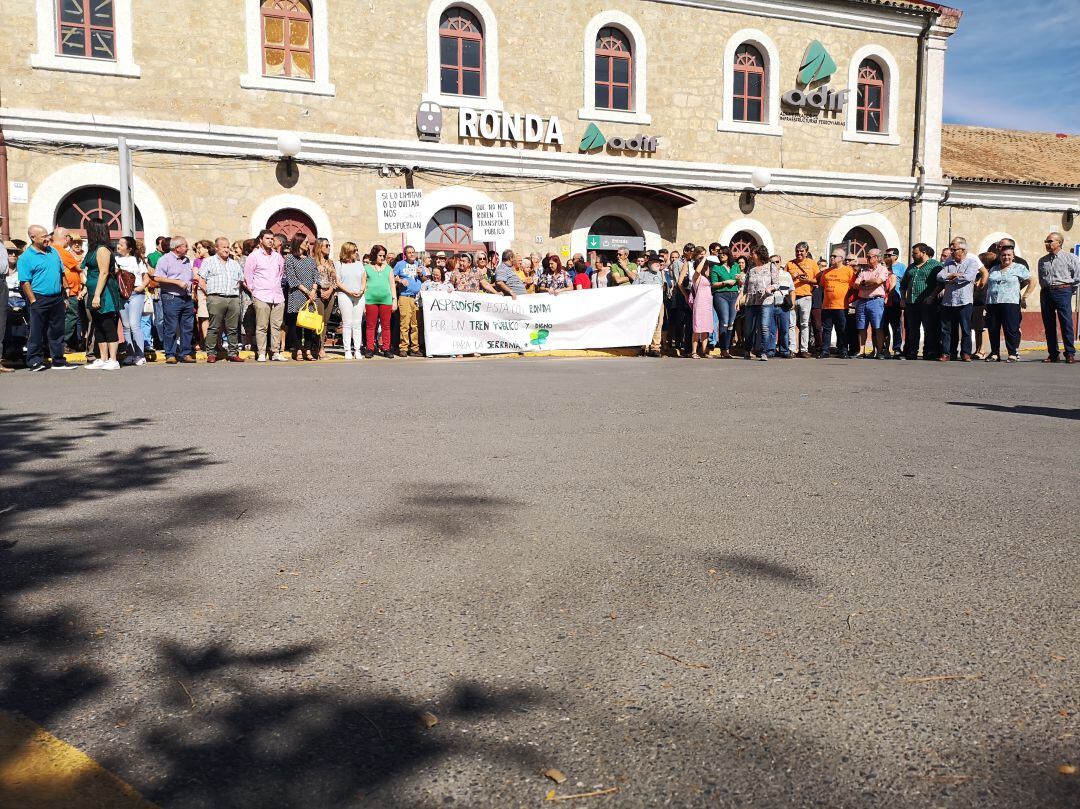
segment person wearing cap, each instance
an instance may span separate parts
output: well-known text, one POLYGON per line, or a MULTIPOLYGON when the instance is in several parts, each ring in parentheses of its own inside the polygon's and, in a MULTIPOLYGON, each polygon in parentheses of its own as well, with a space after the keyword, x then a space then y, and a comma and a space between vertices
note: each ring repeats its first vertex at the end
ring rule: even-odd
MULTIPOLYGON (((633 285, 638 286, 664 286, 663 265, 657 253, 652 253, 646 257, 645 264, 636 272, 633 285)), ((658 318, 650 344, 643 348, 642 356, 657 357, 661 356, 661 348, 665 315, 663 304, 660 309, 658 318)))

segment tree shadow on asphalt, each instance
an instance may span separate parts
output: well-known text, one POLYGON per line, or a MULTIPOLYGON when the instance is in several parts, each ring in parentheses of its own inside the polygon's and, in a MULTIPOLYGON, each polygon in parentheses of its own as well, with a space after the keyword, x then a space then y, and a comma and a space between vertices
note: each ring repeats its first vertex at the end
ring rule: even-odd
POLYGON ((502 714, 537 705, 540 699, 529 690, 506 688, 495 690, 478 683, 458 683, 430 708, 439 723, 432 725, 425 709, 398 696, 365 694, 366 685, 303 688, 305 649, 288 649, 283 658, 296 685, 277 688, 254 682, 250 670, 272 667, 275 654, 242 654, 220 646, 209 649, 162 646, 163 675, 172 676, 177 661, 188 669, 190 691, 196 695, 222 689, 231 696, 208 707, 178 698, 168 719, 144 735, 139 748, 160 764, 160 776, 145 796, 169 809, 199 809, 226 806, 236 809, 260 809, 271 806, 314 808, 362 804, 384 807, 416 806, 416 799, 393 794, 397 780, 456 755, 536 771, 541 765, 532 747, 487 739, 472 725, 502 714))
MULTIPOLYGON (((155 695, 141 703, 139 713, 152 717, 137 746, 154 760, 157 776, 143 794, 167 807, 324 807, 350 804, 381 789, 378 806, 409 806, 382 788, 420 767, 456 754, 536 769, 533 748, 466 734, 469 725, 538 703, 536 695, 528 690, 461 683, 438 700, 439 725, 427 727, 421 720, 424 708, 360 682, 350 687, 308 686, 309 677, 292 677, 318 649, 318 643, 242 653, 221 642, 190 645, 159 641, 160 677, 155 695), (179 674, 195 694, 211 679, 225 685, 230 696, 210 706, 173 687, 179 674), (255 681, 264 676, 285 678, 274 688, 255 681)), ((79 604, 62 604, 44 596, 67 580, 117 573, 134 553, 174 557, 183 564, 184 540, 233 519, 249 505, 266 511, 266 500, 256 493, 217 490, 177 497, 166 487, 214 462, 202 451, 186 447, 143 446, 128 450, 107 448, 107 442, 126 425, 111 413, 100 413, 67 420, 36 414, 10 415, 0 454, 0 501, 10 509, 2 515, 0 547, 0 710, 24 714, 46 729, 55 730, 73 714, 127 699, 116 692, 108 667, 109 641, 79 604), (152 500, 153 508, 118 506, 103 519, 79 508, 83 502, 133 490, 152 500)), ((441 535, 465 535, 467 522, 493 520, 511 502, 465 494, 450 496, 451 505, 471 514, 445 518, 418 493, 403 505, 441 535)), ((0 805, 33 806, 33 784, 26 793, 0 795, 0 805)), ((132 762, 112 755, 101 761, 123 777, 132 771, 132 762)), ((28 739, 8 740, 2 749, 17 752, 28 739)), ((79 794, 78 778, 71 785, 72 794, 79 794)), ((10 763, 0 756, 0 772, 10 763)))
POLYGON ((492 526, 505 521, 505 514, 526 505, 520 501, 476 491, 474 486, 456 486, 444 484, 410 486, 376 517, 376 525, 391 526, 402 526, 419 533, 422 538, 457 540, 477 537, 489 532, 492 526))
POLYGON ((815 579, 810 575, 788 566, 759 557, 746 554, 719 554, 705 558, 708 567, 723 572, 730 572, 734 575, 761 578, 798 587, 808 587, 815 586, 815 579))
POLYGON ((1020 405, 1006 406, 989 403, 963 402, 948 402, 947 404, 954 406, 980 409, 984 411, 1004 413, 1019 415, 1031 415, 1070 420, 1080 420, 1080 408, 1071 409, 1042 406, 1020 405))

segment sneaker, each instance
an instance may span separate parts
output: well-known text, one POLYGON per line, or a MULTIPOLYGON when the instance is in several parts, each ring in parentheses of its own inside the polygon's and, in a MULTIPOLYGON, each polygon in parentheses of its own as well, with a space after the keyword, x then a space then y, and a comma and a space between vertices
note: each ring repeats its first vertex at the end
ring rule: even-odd
POLYGON ((768 362, 769 358, 767 354, 763 354, 759 357, 759 361, 764 362, 768 362))
POLYGON ((57 370, 74 370, 77 366, 65 362, 61 364, 53 363, 52 369, 57 370))
POLYGON ((119 370, 121 367, 119 361, 111 360, 106 362, 101 366, 101 370, 111 371, 115 370, 119 370))
POLYGON ((29 371, 36 372, 40 372, 49 370, 49 366, 44 363, 42 363, 28 368, 29 371))
POLYGON ((144 357, 140 357, 134 362, 135 366, 140 367, 146 365, 147 361, 144 357))
POLYGON ((1007 359, 1007 363, 1012 363, 1019 362, 1019 356, 1017 355, 1009 355, 1007 359))
POLYGON ((373 359, 375 352, 369 349, 364 349, 361 353, 364 358, 369 359, 373 359))
POLYGON ((104 360, 98 359, 94 359, 93 361, 83 366, 88 370, 97 370, 102 369, 105 364, 104 360))
POLYGON ((344 352, 344 358, 346 361, 350 361, 354 359, 354 355, 351 351, 348 351, 344 352))
POLYGON ((278 362, 289 362, 290 360, 288 356, 283 353, 278 352, 273 357, 273 361, 278 362))
POLYGON ((389 350, 382 351, 382 356, 387 359, 392 359, 396 356, 393 352, 389 350))
POLYGON ((259 354, 256 361, 259 363, 266 363, 268 360, 267 356, 264 354, 259 354))

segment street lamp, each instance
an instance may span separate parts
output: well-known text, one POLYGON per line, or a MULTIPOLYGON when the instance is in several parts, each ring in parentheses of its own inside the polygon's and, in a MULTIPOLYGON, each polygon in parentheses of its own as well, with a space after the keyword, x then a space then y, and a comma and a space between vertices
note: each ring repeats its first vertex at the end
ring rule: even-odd
POLYGON ((303 144, 300 138, 294 133, 281 133, 277 140, 277 149, 284 159, 286 178, 292 181, 296 166, 295 163, 295 157, 303 150, 303 144))
POLYGON ((766 169, 758 167, 752 172, 751 179, 751 183, 758 192, 770 185, 772 181, 771 173, 766 169))
POLYGON ((766 169, 758 167, 753 170, 751 176, 751 181, 752 189, 747 189, 740 195, 739 206, 741 211, 747 215, 753 212, 756 204, 756 194, 771 184, 772 180, 771 173, 766 169))

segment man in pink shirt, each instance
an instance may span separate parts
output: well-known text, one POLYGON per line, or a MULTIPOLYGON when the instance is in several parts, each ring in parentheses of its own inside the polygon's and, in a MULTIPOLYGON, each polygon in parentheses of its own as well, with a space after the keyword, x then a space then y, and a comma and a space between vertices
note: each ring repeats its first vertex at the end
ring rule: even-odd
POLYGON ((889 271, 882 263, 882 252, 878 249, 872 249, 867 255, 868 265, 859 272, 854 281, 854 286, 858 295, 856 302, 856 327, 858 332, 860 356, 864 358, 886 359, 883 349, 883 326, 889 271), (870 355, 865 355, 866 329, 868 325, 873 328, 873 338, 874 352, 870 355))
POLYGON ((258 236, 259 246, 249 255, 244 268, 244 282, 253 299, 252 304, 256 312, 255 343, 258 362, 266 362, 269 353, 275 361, 287 361, 287 357, 278 349, 278 336, 283 319, 285 304, 282 282, 284 271, 284 261, 282 255, 276 251, 275 237, 272 231, 265 229, 258 236))

